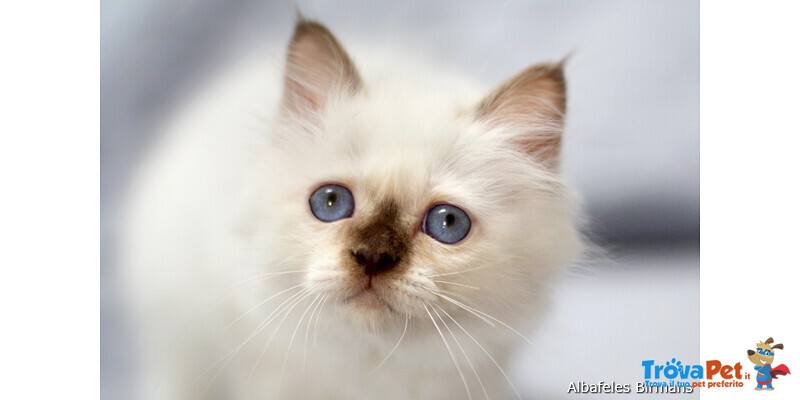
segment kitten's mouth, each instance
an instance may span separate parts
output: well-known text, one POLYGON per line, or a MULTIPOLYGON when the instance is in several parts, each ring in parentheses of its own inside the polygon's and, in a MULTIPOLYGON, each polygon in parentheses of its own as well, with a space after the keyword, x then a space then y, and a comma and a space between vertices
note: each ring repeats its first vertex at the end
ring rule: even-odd
POLYGON ((373 283, 371 277, 368 277, 358 290, 358 292, 344 299, 344 303, 349 304, 361 309, 381 311, 379 310, 393 311, 391 307, 383 298, 373 283))
POLYGON ((360 292, 345 299, 345 302, 360 307, 371 309, 388 308, 388 304, 384 301, 381 298, 373 288, 369 288, 363 290, 360 292))

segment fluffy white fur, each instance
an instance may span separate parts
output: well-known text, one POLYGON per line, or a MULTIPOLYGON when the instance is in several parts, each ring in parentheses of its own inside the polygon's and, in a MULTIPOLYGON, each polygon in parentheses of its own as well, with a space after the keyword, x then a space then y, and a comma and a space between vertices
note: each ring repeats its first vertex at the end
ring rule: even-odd
MULTIPOLYGON (((296 34, 287 67, 258 59, 241 64, 199 94, 165 128, 164 138, 143 166, 131 191, 124 241, 125 288, 140 331, 141 381, 137 394, 144 399, 416 399, 515 398, 515 389, 506 376, 508 353, 523 340, 518 333, 527 332, 545 307, 548 285, 557 271, 580 254, 582 247, 575 207, 557 172, 558 137, 563 120, 552 87, 514 79, 490 95, 451 71, 439 71, 406 57, 382 57, 375 51, 364 52, 354 63, 359 75, 350 77, 341 54, 310 52, 296 34), (378 289, 381 306, 345 301, 358 290, 343 261, 349 226, 374 216, 389 197, 399 206, 402 220, 417 228, 407 232, 412 248, 408 268, 398 277, 384 279, 378 289), (430 204, 443 201, 461 206, 470 216, 474 226, 465 240, 452 246, 439 243, 417 229, 430 204), (329 181, 348 185, 356 200, 354 217, 332 223, 319 222, 309 211, 308 197, 314 189, 329 181), (307 90, 291 99, 293 90, 307 90)), ((322 27, 310 35, 326 35, 322 27)))

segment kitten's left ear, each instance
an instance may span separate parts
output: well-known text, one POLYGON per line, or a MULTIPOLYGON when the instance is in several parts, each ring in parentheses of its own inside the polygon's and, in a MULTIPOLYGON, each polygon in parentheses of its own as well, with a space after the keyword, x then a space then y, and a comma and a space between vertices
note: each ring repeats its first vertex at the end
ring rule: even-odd
POLYGON ((289 45, 287 57, 283 100, 286 110, 304 116, 321 110, 327 101, 336 95, 356 93, 362 86, 361 80, 354 65, 345 51, 328 29, 317 22, 302 20, 297 24, 289 45))
POLYGON ((475 113, 478 120, 484 121, 493 127, 506 128, 515 132, 514 142, 521 150, 551 168, 557 168, 559 157, 564 115, 566 108, 566 87, 563 69, 563 62, 555 64, 539 64, 528 68, 502 84, 480 102, 475 113))

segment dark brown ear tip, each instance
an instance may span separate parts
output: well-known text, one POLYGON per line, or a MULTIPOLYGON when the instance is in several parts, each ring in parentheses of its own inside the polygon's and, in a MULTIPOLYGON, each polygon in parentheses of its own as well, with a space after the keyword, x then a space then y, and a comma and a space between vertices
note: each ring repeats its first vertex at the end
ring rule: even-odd
POLYGON ((306 19, 300 15, 296 24, 293 36, 293 41, 307 35, 318 34, 329 36, 333 36, 330 32, 325 26, 318 22, 311 20, 306 19))
POLYGON ((564 71, 564 65, 563 60, 557 63, 553 63, 551 69, 551 76, 558 79, 563 81, 565 76, 564 71))
POLYGON ((307 20, 307 19, 301 10, 299 4, 295 4, 295 15, 296 25, 302 22, 307 20))
POLYGON ((750 355, 756 354, 755 353, 755 351, 751 350, 747 350, 747 354, 750 355))
POLYGON ((558 62, 548 62, 535 65, 530 69, 537 71, 543 76, 550 76, 556 78, 563 78, 564 74, 564 64, 560 61, 558 62))
POLYGON ((558 81, 562 88, 562 90, 565 88, 566 84, 566 79, 564 71, 564 65, 563 63, 559 63, 555 68, 552 75, 554 79, 558 81))
POLYGON ((571 62, 575 54, 574 50, 566 54, 558 63, 559 66, 563 69, 567 64, 571 62))
POLYGON ((774 349, 784 349, 784 347, 782 343, 779 343, 774 345, 771 347, 774 349))
POLYGON ((550 62, 548 63, 542 63, 534 65, 530 67, 522 73, 530 79, 535 80, 548 80, 554 82, 562 91, 566 86, 566 80, 564 70, 564 65, 560 62, 550 62))

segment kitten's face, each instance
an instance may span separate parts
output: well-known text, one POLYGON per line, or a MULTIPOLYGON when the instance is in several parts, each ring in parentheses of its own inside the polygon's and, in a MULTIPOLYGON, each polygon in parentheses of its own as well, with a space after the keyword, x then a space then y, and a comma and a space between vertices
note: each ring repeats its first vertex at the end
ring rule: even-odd
MULTIPOLYGON (((569 199, 555 173, 558 139, 545 134, 561 123, 547 120, 551 107, 534 114, 541 102, 557 108, 547 97, 554 87, 550 81, 539 82, 540 96, 530 104, 532 85, 517 104, 507 84, 484 99, 468 99, 457 93, 442 93, 388 85, 371 86, 361 82, 349 60, 327 31, 315 26, 299 28, 290 48, 287 88, 281 132, 276 140, 278 171, 275 181, 283 195, 280 202, 286 206, 270 217, 283 242, 279 250, 287 264, 308 271, 303 278, 313 292, 339 303, 345 319, 377 332, 411 318, 428 319, 445 312, 454 315, 484 312, 500 319, 534 310, 541 302, 540 296, 553 272, 576 255, 581 245, 569 199), (332 54, 321 59, 303 54, 305 41, 316 41, 332 54), (538 127, 525 127, 516 112, 527 107, 538 127)), ((513 79, 529 85, 535 82, 523 74, 513 79)), ((554 78, 537 70, 543 80, 554 78)))

